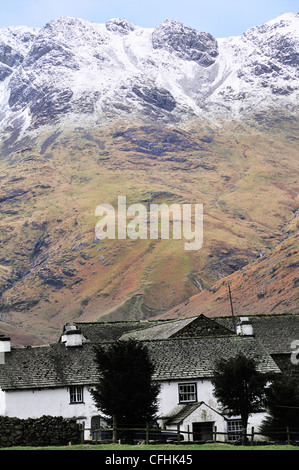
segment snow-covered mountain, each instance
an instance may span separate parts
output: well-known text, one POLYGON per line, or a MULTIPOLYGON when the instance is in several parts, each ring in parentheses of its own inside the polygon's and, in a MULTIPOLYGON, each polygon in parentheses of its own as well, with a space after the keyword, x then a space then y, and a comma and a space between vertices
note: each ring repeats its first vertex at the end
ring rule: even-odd
POLYGON ((298 154, 299 14, 287 13, 261 26, 249 29, 242 36, 218 39, 169 19, 153 29, 145 29, 118 18, 101 25, 74 18, 58 18, 41 28, 13 27, 0 29, 0 331, 21 344, 56 338, 66 321, 131 320, 152 318, 168 311, 195 314, 230 314, 230 302, 224 289, 226 276, 232 276, 237 314, 298 312, 298 278, 295 274, 298 251, 298 154), (204 203, 204 242, 201 251, 186 252, 180 240, 95 240, 95 208, 102 203, 114 204, 121 193, 131 203, 204 203))
POLYGON ((234 118, 270 108, 282 107, 289 112, 296 110, 299 102, 299 14, 287 13, 263 25, 251 28, 241 36, 217 39, 207 33, 199 32, 176 21, 166 20, 154 29, 146 29, 132 24, 125 20, 113 19, 104 24, 97 24, 81 19, 63 17, 50 22, 42 28, 12 27, 0 29, 0 132, 9 134, 13 131, 18 134, 46 125, 60 122, 64 125, 90 125, 99 124, 110 118, 134 117, 176 123, 193 117, 234 118))

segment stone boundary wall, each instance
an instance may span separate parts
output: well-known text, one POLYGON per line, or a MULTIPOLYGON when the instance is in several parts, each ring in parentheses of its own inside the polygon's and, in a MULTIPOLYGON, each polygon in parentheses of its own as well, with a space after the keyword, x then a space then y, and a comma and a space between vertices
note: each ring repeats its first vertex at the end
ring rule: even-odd
POLYGON ((25 446, 48 446, 52 445, 57 446, 64 446, 70 444, 79 444, 81 441, 81 433, 79 424, 77 423, 75 419, 65 419, 61 417, 44 416, 37 419, 23 419, 0 416, 0 447, 25 446))

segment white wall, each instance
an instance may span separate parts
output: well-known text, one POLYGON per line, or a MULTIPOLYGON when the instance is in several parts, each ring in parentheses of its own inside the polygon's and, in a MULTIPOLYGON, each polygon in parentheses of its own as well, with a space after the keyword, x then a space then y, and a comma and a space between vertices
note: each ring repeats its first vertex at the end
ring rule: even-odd
MULTIPOLYGON (((247 431, 250 435, 251 431, 252 426, 253 427, 255 432, 260 432, 260 426, 262 422, 265 418, 266 418, 267 414, 262 412, 261 413, 257 413, 249 417, 247 431)), ((257 441, 264 441, 268 439, 264 436, 260 435, 255 435, 254 440, 257 441)))
POLYGON ((0 416, 5 414, 5 397, 6 397, 4 392, 3 392, 0 387, 0 416))
MULTIPOLYGON (((83 423, 87 429, 91 427, 91 418, 101 414, 96 407, 91 395, 89 391, 89 387, 84 387, 83 396, 84 403, 70 404, 70 399, 69 388, 14 391, 4 392, 0 390, 0 415, 24 419, 29 418, 38 418, 45 415, 56 416, 61 416, 65 418, 76 418, 78 422, 83 423)), ((200 407, 185 420, 181 430, 185 431, 189 430, 192 431, 192 422, 212 421, 216 424, 218 432, 226 432, 226 423, 223 417, 218 413, 212 410, 218 410, 217 403, 213 395, 213 386, 209 380, 201 380, 197 382, 197 402, 203 401, 207 406, 200 407)), ((165 417, 179 410, 178 383, 195 383, 194 379, 188 381, 180 381, 166 382, 161 385, 161 389, 159 401, 159 416, 165 417)), ((255 430, 258 431, 258 427, 264 415, 260 414, 250 417, 248 428, 248 432, 251 432, 251 426, 254 426, 255 430)), ((87 430, 84 437, 88 441, 90 432, 87 430)))
MULTIPOLYGON (((187 432, 189 427, 189 431, 192 432, 192 423, 199 422, 214 422, 214 426, 217 426, 217 432, 222 433, 227 433, 227 423, 225 419, 222 415, 216 400, 213 394, 213 385, 209 379, 205 379, 203 380, 191 380, 171 381, 162 384, 159 403, 159 416, 164 417, 171 416, 180 410, 179 402, 178 385, 181 383, 196 383, 197 387, 197 401, 205 403, 185 419, 181 426, 181 431, 187 432)), ((258 413, 249 417, 247 431, 250 435, 251 431, 251 428, 254 427, 255 432, 259 432, 259 426, 266 415, 263 413, 258 413)), ((218 434, 217 441, 226 441, 226 436, 218 434)), ((264 436, 255 436, 255 441, 261 440, 265 440, 264 436)), ((177 430, 176 426, 168 427, 166 428, 169 429, 177 430)), ((184 433, 185 441, 188 436, 184 433)), ((236 417, 233 419, 240 419, 240 417, 236 417)))
MULTIPOLYGON (((39 418, 44 415, 57 416, 61 416, 64 418, 77 418, 79 423, 84 423, 86 429, 91 427, 91 416, 101 415, 97 409, 89 391, 89 387, 84 387, 83 394, 84 403, 70 404, 70 399, 69 388, 32 390, 14 391, 6 392, 5 412, 0 412, 0 414, 11 417, 17 417, 22 419, 33 418, 39 418)), ((89 439, 89 430, 85 435, 85 439, 89 439)), ((0 391, 0 407, 2 396, 0 391)))

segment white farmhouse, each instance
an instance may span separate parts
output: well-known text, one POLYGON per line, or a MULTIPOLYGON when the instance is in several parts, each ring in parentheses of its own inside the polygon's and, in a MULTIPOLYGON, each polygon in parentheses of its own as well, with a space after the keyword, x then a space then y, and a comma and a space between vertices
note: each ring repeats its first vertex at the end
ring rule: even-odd
MULTIPOLYGON (((236 438, 241 425, 240 417, 230 419, 222 414, 213 393, 212 380, 215 363, 220 359, 234 356, 241 352, 247 356, 257 359, 259 371, 280 373, 291 366, 291 342, 299 337, 299 315, 263 315, 240 319, 236 334, 234 330, 232 318, 222 317, 211 319, 202 315, 194 317, 171 321, 103 322, 86 323, 80 322, 65 325, 59 341, 54 345, 35 347, 10 347, 8 338, 0 335, 0 350, 2 357, 0 364, 0 415, 21 418, 37 418, 46 415, 74 418, 85 426, 85 439, 89 439, 92 431, 105 423, 105 419, 98 411, 92 398, 90 391, 100 380, 95 361, 95 346, 109 344, 114 341, 132 338, 142 342, 147 346, 155 368, 154 380, 161 384, 158 422, 163 429, 177 430, 178 424, 185 440, 210 440, 217 428, 217 440, 227 440, 225 433, 230 432, 230 439, 236 438)), ((250 417, 249 431, 253 426, 256 432, 265 414, 257 414, 250 417)))

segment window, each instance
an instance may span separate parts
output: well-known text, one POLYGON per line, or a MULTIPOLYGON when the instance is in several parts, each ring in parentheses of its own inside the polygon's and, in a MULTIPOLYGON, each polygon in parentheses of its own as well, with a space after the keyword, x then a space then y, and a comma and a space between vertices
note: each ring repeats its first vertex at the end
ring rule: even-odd
POLYGON ((195 383, 192 383, 188 384, 179 384, 179 403, 183 403, 196 402, 197 400, 196 385, 195 383))
POLYGON ((232 420, 227 422, 228 440, 232 441, 236 441, 240 439, 241 434, 242 430, 242 421, 240 420, 232 420))
POLYGON ((70 389, 70 403, 82 403, 83 401, 83 386, 71 386, 70 389))

